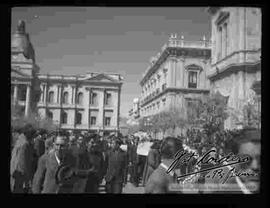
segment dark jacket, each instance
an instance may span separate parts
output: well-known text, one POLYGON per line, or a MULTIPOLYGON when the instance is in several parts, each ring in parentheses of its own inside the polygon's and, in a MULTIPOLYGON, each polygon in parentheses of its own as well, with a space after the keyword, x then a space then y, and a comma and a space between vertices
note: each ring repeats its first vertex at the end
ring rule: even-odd
POLYGON ((43 139, 41 138, 36 138, 34 142, 34 147, 36 155, 38 158, 42 156, 44 154, 45 150, 45 143, 43 139))
MULTIPOLYGON (((56 152, 52 151, 40 157, 37 170, 34 176, 34 178, 32 188, 33 193, 57 193, 60 187, 60 185, 56 183, 55 176, 57 170, 59 166, 55 157, 55 153, 56 152)), ((67 154, 63 160, 63 164, 68 165, 75 167, 76 163, 76 159, 71 154, 67 154)), ((70 191, 71 192, 72 191, 72 187, 70 191)))
POLYGON ((157 169, 154 170, 154 171, 149 178, 146 184, 145 189, 145 193, 153 193, 151 194, 160 193, 169 193, 169 184, 173 183, 174 182, 174 178, 171 175, 167 174, 165 168, 159 165, 157 169))
POLYGON ((108 182, 121 183, 125 182, 124 181, 125 172, 127 167, 127 157, 126 153, 122 150, 120 149, 117 151, 110 150, 107 155, 106 159, 107 167, 107 172, 105 176, 105 180, 108 182))
POLYGON ((145 166, 143 176, 143 185, 145 185, 149 177, 158 166, 159 165, 161 161, 159 160, 161 160, 160 155, 158 149, 150 149, 150 151, 149 151, 145 166))
POLYGON ((134 164, 138 163, 138 156, 136 150, 137 152, 137 145, 133 144, 130 143, 128 146, 127 155, 128 153, 128 161, 134 164))

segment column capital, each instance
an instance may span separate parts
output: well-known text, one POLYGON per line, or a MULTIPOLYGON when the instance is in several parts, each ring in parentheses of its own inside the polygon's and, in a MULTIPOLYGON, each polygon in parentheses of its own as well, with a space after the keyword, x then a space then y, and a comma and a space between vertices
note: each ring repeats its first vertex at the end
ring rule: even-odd
POLYGON ((180 61, 184 63, 186 59, 185 57, 181 56, 179 59, 179 61, 180 61))

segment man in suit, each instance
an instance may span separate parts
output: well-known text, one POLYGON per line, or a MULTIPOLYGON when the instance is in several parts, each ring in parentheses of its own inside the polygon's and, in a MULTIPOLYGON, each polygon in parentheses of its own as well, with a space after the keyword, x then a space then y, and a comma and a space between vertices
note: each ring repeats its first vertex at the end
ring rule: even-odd
POLYGON ((32 191, 34 193, 58 193, 58 192, 60 188, 60 184, 57 184, 56 179, 56 173, 59 166, 63 164, 70 165, 71 167, 75 167, 76 161, 74 157, 70 154, 69 154, 67 150, 68 146, 67 139, 63 136, 57 136, 55 139, 54 144, 53 151, 48 152, 48 154, 45 154, 39 159, 37 171, 36 171, 33 182, 32 191))
POLYGON ((91 167, 96 171, 88 175, 85 192, 88 193, 98 193, 98 189, 100 182, 102 179, 103 178, 102 171, 103 156, 100 150, 100 148, 98 144, 98 141, 93 138, 91 138, 88 144, 87 149, 87 156, 90 166, 91 167))
POLYGON ((170 166, 174 160, 174 156, 177 152, 182 150, 183 149, 181 140, 176 139, 178 138, 172 137, 166 137, 162 143, 160 148, 161 158, 161 163, 157 168, 150 176, 146 184, 145 189, 145 193, 151 194, 170 193, 169 186, 172 183, 176 182, 176 176, 173 170, 168 173, 166 173, 170 166))
POLYGON ((127 166, 127 156, 125 152, 121 149, 120 150, 121 140, 117 138, 115 138, 112 142, 112 150, 109 151, 107 157, 106 156, 107 166, 107 172, 105 176, 107 193, 122 193, 123 184, 124 182, 124 178, 127 166))
POLYGON ((46 132, 42 131, 37 131, 36 136, 34 139, 33 148, 34 146, 34 153, 33 170, 34 171, 33 174, 34 174, 37 168, 39 158, 45 153, 45 148, 44 133, 46 132))
POLYGON ((91 169, 87 170, 81 170, 76 167, 76 158, 69 152, 68 147, 68 142, 65 136, 58 135, 55 139, 53 149, 46 154, 43 155, 39 160, 38 167, 34 177, 32 189, 32 193, 71 193, 73 189, 73 185, 76 180, 80 177, 86 177, 92 171, 91 169), (63 182, 58 179, 58 173, 64 169, 70 170, 66 175, 70 175, 69 179, 63 182))

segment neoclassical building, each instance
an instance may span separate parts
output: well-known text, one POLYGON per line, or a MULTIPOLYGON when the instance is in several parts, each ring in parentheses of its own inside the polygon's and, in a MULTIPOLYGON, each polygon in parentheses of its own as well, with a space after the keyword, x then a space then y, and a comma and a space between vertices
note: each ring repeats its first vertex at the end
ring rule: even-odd
POLYGON ((11 44, 11 96, 12 104, 19 113, 28 117, 30 112, 37 112, 43 118, 50 118, 57 125, 59 129, 87 131, 93 132, 100 131, 101 133, 108 134, 112 132, 119 132, 120 97, 123 80, 122 76, 118 74, 111 74, 90 72, 84 75, 72 75, 74 76, 61 75, 39 74, 39 68, 35 61, 35 56, 34 49, 29 38, 29 34, 25 32, 25 25, 24 21, 19 21, 16 32, 12 35, 11 44))
POLYGON ((11 98, 11 102, 18 114, 28 116, 31 111, 35 111, 36 109, 40 94, 39 81, 37 77, 39 72, 39 68, 35 61, 35 52, 30 40, 29 34, 25 30, 25 21, 19 21, 15 33, 11 37, 11 98))
POLYGON ((199 41, 185 41, 182 36, 179 40, 176 35, 172 35, 169 40, 169 42, 162 47, 162 52, 155 57, 151 58, 151 64, 143 75, 143 77, 140 83, 142 90, 140 101, 140 115, 143 117, 153 115, 163 110, 169 109, 171 107, 180 106, 185 108, 188 104, 188 102, 199 97, 209 93, 209 81, 206 77, 206 72, 210 66, 211 47, 209 42, 205 40, 199 41))
POLYGON ((60 129, 73 130, 74 129, 93 132, 100 131, 106 134, 119 131, 119 123, 120 101, 121 89, 123 77, 117 74, 87 73, 89 74, 76 76, 58 75, 39 75, 38 77, 40 81, 41 91, 41 95, 38 104, 38 111, 41 116, 51 118, 58 125, 60 129))
POLYGON ((134 98, 133 101, 133 105, 132 107, 129 111, 129 117, 133 119, 138 119, 140 116, 140 107, 139 98, 134 98))
POLYGON ((175 33, 170 38, 168 42, 162 47, 162 51, 150 60, 151 63, 144 74, 140 83, 142 90, 140 100, 140 117, 147 117, 171 108, 180 108, 184 109, 183 117, 185 116, 190 103, 203 96, 209 93, 209 81, 206 76, 207 72, 210 67, 211 47, 210 42, 204 38, 200 41, 186 41, 182 35, 179 39, 175 33))
POLYGON ((208 71, 207 75, 210 82, 210 87, 211 91, 219 91, 224 96, 228 97, 228 107, 231 108, 238 117, 236 120, 232 115, 225 121, 225 128, 234 128, 243 123, 243 105, 251 100, 255 95, 256 91, 260 102, 261 61, 261 11, 259 8, 237 7, 211 7, 207 10, 211 16, 212 38, 212 49, 211 66, 208 71))

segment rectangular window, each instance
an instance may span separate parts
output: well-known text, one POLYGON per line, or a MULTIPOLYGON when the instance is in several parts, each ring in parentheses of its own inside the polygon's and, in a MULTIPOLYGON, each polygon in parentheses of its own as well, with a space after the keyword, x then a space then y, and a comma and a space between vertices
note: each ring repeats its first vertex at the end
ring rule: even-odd
POLYGON ((105 117, 105 126, 110 126, 111 118, 109 117, 105 117))
POLYGON ((188 88, 197 88, 197 72, 191 71, 189 71, 188 82, 188 88))
POLYGON ((97 105, 97 93, 91 93, 90 100, 90 104, 93 105, 97 105))
POLYGON ((230 12, 220 12, 219 16, 215 22, 217 30, 217 42, 216 40, 217 48, 217 59, 218 61, 222 59, 228 55, 229 45, 229 34, 228 29, 229 24, 228 23, 230 14, 228 13, 230 12))
POLYGON ((228 54, 229 43, 228 34, 228 26, 226 22, 224 25, 224 34, 225 32, 224 36, 225 40, 224 41, 225 43, 224 44, 225 56, 229 55, 228 54))
POLYGON ((163 92, 166 88, 166 83, 162 85, 162 90, 163 92))
POLYGON ((222 46, 223 48, 222 43, 222 38, 223 40, 222 33, 222 27, 219 27, 218 30, 218 59, 219 61, 222 57, 222 46))
POLYGON ((90 117, 90 125, 96 125, 96 117, 92 117, 94 116, 90 117))
POLYGON ((21 101, 26 101, 26 98, 27 86, 22 84, 20 85, 18 85, 18 100, 21 101))
POLYGON ((111 105, 111 94, 110 93, 106 93, 105 96, 105 105, 111 105))
POLYGON ((163 106, 167 105, 166 104, 166 98, 164 98, 163 100, 162 98, 163 106))

